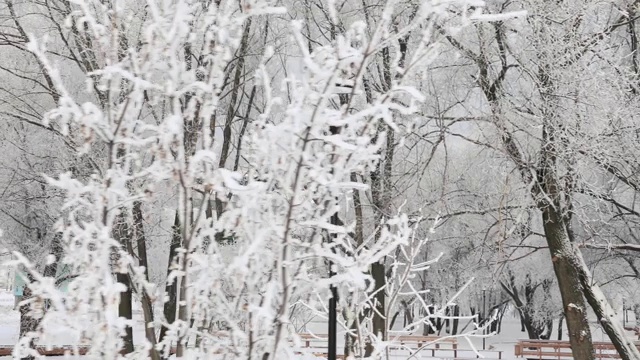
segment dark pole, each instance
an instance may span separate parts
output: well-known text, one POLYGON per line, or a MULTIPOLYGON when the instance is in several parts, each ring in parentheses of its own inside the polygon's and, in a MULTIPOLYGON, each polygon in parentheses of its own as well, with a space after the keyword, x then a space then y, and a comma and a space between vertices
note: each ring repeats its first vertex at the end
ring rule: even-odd
MULTIPOLYGON (((333 283, 330 287, 331 296, 329 303, 328 342, 327 360, 336 360, 337 356, 337 308, 338 294, 337 289, 333 283)), ((331 216, 330 223, 335 226, 339 225, 338 213, 336 212, 331 216)), ((333 262, 329 259, 329 276, 330 278, 336 275, 333 266, 333 262)), ((336 135, 340 133, 340 128, 335 126, 330 126, 329 130, 332 135, 336 135)), ((344 96, 340 96, 340 101, 341 105, 345 103, 347 99, 344 96)), ((332 234, 332 238, 336 238, 336 234, 332 234)), ((335 252, 335 247, 331 250, 335 252)))
MULTIPOLYGON (((483 318, 484 326, 483 334, 486 335, 487 318, 486 309, 486 289, 483 289, 483 318)), ((483 336, 483 350, 486 350, 486 337, 483 336)))
MULTIPOLYGON (((338 294, 336 286, 332 284, 330 287, 331 297, 329 301, 329 312, 328 335, 328 353, 327 360, 336 360, 337 356, 337 308, 338 294)), ((333 263, 330 259, 329 264, 329 278, 333 277, 335 274, 333 263)), ((337 220, 338 214, 336 213, 331 216, 331 225, 337 225, 338 221, 337 220)))
MULTIPOLYGON (((329 305, 328 342, 327 360, 336 360, 337 354, 337 308, 338 294, 337 289, 334 285, 330 285, 331 297, 329 301, 329 305)), ((333 262, 329 260, 329 278, 333 277, 335 274, 333 267, 333 262)), ((338 214, 336 213, 331 216, 331 225, 337 225, 338 221, 338 214)))
POLYGON ((623 327, 627 326, 626 325, 626 310, 624 297, 622 301, 623 313, 623 327))
MULTIPOLYGON (((336 286, 332 284, 330 287, 331 297, 329 301, 329 305, 328 312, 329 310, 328 333, 328 339, 327 360, 337 360, 337 312, 338 292, 336 286)), ((335 226, 339 225, 338 213, 336 212, 331 216, 330 223, 335 226)), ((336 275, 333 267, 333 262, 329 259, 329 278, 330 278, 336 275)), ((340 133, 340 127, 330 126, 329 130, 332 135, 336 135, 340 133)), ((340 104, 343 105, 347 103, 348 98, 342 94, 339 94, 340 104)), ((336 234, 332 234, 332 238, 336 238, 336 234)), ((335 254, 335 248, 332 247, 332 250, 335 254)))

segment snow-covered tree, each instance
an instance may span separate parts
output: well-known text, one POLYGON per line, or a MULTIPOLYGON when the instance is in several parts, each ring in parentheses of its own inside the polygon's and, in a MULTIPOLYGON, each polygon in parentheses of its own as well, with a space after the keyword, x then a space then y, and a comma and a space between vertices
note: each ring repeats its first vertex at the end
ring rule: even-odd
MULTIPOLYGON (((85 0, 63 3, 65 20, 54 24, 76 41, 86 93, 69 82, 46 38, 31 37, 28 44, 55 95, 56 107, 44 114, 44 126, 72 144, 78 158, 91 164, 89 172, 46 173, 48 183, 66 194, 55 228, 62 250, 46 259, 69 270, 68 292, 61 291, 50 274, 42 273, 27 255, 19 259, 31 278, 30 316, 40 319, 37 328, 23 337, 15 356, 36 355, 32 343, 62 329, 89 347, 89 358, 117 358, 124 352, 134 357, 160 359, 175 351, 177 357, 210 358, 218 354, 243 358, 277 359, 295 357, 296 330, 291 326, 291 307, 301 304, 317 312, 326 308, 321 299, 348 293, 360 301, 340 301, 363 355, 380 355, 384 350, 391 313, 401 299, 411 295, 421 300, 421 290, 410 281, 412 273, 428 269, 423 259, 424 235, 416 231, 421 222, 391 210, 390 172, 396 140, 402 138, 415 123, 412 115, 424 97, 413 85, 440 50, 436 28, 459 29, 481 10, 477 3, 433 1, 412 5, 410 16, 402 16, 406 3, 389 0, 374 17, 338 24, 339 9, 333 1, 325 3, 327 21, 336 25, 327 44, 314 46, 303 37, 305 22, 286 23, 292 41, 287 50, 299 55, 299 60, 280 63, 289 75, 274 82, 270 69, 279 53, 271 47, 255 59, 256 73, 245 74, 250 35, 256 24, 265 26, 287 10, 265 1, 148 1, 141 7, 137 2, 85 0), (174 194, 168 217, 174 214, 167 286, 151 282, 143 210, 155 208, 168 195, 174 194), (344 210, 344 199, 371 188, 372 204, 380 208, 370 233, 353 236, 353 226, 336 218, 344 210), (137 298, 142 305, 147 335, 143 344, 133 344, 131 303, 137 298), (241 118, 232 171, 226 164, 232 153, 231 132, 237 118, 241 118), (370 75, 381 62, 383 86, 374 86, 370 75), (236 110, 245 94, 248 106, 243 119, 236 110), (241 93, 247 76, 253 76, 250 94, 241 93), (217 131, 221 114, 226 118, 221 132, 217 131), (253 110, 254 101, 264 107, 253 110), (158 318, 158 305, 165 309, 158 318)), ((63 35, 52 43, 55 47, 69 39, 63 35)), ((429 314, 415 323, 427 321, 438 314, 429 314)))

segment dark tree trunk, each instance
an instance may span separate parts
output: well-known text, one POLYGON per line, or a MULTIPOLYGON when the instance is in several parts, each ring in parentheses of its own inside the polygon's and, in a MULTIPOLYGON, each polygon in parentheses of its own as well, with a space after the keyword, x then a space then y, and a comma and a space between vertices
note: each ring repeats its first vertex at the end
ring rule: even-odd
POLYGON ((543 328, 540 335, 540 339, 544 340, 548 340, 551 338, 553 327, 553 320, 552 318, 548 318, 544 323, 543 328))
MULTIPOLYGON (((133 205, 133 228, 134 232, 133 237, 137 245, 137 253, 139 261, 139 265, 145 267, 145 280, 149 281, 148 257, 146 243, 145 231, 144 233, 142 206, 141 202, 137 201, 133 205)), ((156 338, 155 329, 152 325, 154 324, 153 305, 150 297, 146 289, 142 288, 140 290, 141 305, 143 312, 145 327, 145 336, 151 345, 150 356, 152 360, 159 360, 159 354, 155 348, 156 342, 156 338)))
MULTIPOLYGON (((423 325, 423 335, 425 336, 430 335, 435 333, 435 328, 434 319, 429 317, 427 322, 423 325)), ((435 308, 432 304, 427 307, 428 314, 429 316, 433 314, 435 310, 435 308)))
MULTIPOLYGON (((385 313, 386 315, 385 300, 386 294, 384 290, 381 290, 376 293, 374 297, 376 311, 372 312, 372 327, 375 335, 384 340, 386 336, 386 328, 385 313)), ((386 285, 385 265, 379 261, 371 265, 371 274, 375 282, 374 289, 384 289, 386 285)), ((372 344, 368 343, 365 350, 365 356, 371 356, 374 349, 372 344)))
MULTIPOLYGON (((121 293, 120 297, 120 301, 118 310, 119 312, 119 316, 127 319, 128 320, 132 320, 132 296, 131 285, 128 274, 117 273, 116 276, 117 281, 127 287, 126 291, 121 293)), ((124 346, 122 350, 122 354, 126 354, 130 353, 134 351, 133 334, 132 327, 127 325, 125 334, 123 337, 124 346)))
MULTIPOLYGON (((20 339, 26 335, 31 332, 36 331, 39 321, 35 318, 29 315, 30 309, 30 305, 24 304, 19 306, 20 316, 20 339)), ((30 288, 25 284, 23 291, 23 301, 28 300, 32 298, 32 293, 30 288)), ((32 356, 27 356, 20 359, 24 360, 32 360, 35 358, 32 356)), ((35 348, 35 343, 32 338, 29 345, 30 348, 35 348)))
MULTIPOLYGON (((120 296, 120 302, 118 308, 119 317, 125 318, 128 320, 132 320, 132 285, 128 273, 116 273, 116 281, 126 286, 126 291, 122 292, 120 296)), ((113 231, 113 237, 123 246, 121 247, 131 253, 131 235, 125 214, 126 209, 121 209, 121 213, 116 216, 113 231)), ((122 341, 123 339, 124 346, 122 350, 122 354, 127 354, 134 351, 133 332, 131 326, 127 326, 122 341)), ((116 253, 114 255, 114 260, 116 263, 119 259, 120 254, 116 253)))
MULTIPOLYGON (((374 334, 382 339, 386 337, 386 317, 385 301, 386 293, 384 289, 386 285, 386 274, 384 260, 383 259, 371 265, 370 272, 374 282, 373 292, 375 293, 373 297, 373 305, 376 311, 371 311, 372 321, 372 330, 374 334)), ((381 178, 383 169, 383 164, 381 160, 376 166, 375 170, 371 172, 370 176, 371 180, 371 191, 373 203, 376 208, 381 210, 376 214, 376 223, 380 226, 384 226, 382 223, 384 216, 381 209, 386 209, 385 201, 384 184, 381 178)), ((370 357, 374 349, 372 344, 368 341, 365 351, 365 357, 370 357)), ((377 229, 375 235, 376 241, 381 233, 381 229, 377 229)), ((381 123, 379 126, 379 132, 385 127, 381 123)), ((393 146, 393 144, 388 144, 388 146, 393 146)))
POLYGON ((452 306, 453 310, 453 314, 452 314, 454 318, 452 321, 452 326, 451 335, 457 335, 458 331, 459 324, 460 308, 457 304, 452 306))
MULTIPOLYGON (((529 304, 525 304, 520 297, 519 293, 515 285, 514 275, 511 275, 510 280, 510 286, 504 283, 500 283, 503 289, 510 296, 518 311, 520 317, 521 323, 521 330, 522 332, 526 331, 530 339, 539 339, 540 331, 533 321, 529 312, 529 304)), ((528 294, 528 296, 531 300, 532 294, 528 292, 526 288, 530 286, 525 286, 525 294, 528 294)), ((528 290, 531 291, 532 289, 528 290)))
MULTIPOLYGON (((355 222, 356 220, 354 239, 359 247, 363 242, 363 221, 362 206, 359 189, 354 189, 353 194, 353 205, 355 213, 355 222)), ((355 353, 355 345, 356 337, 346 333, 345 338, 344 355, 346 357, 355 353)), ((364 317, 360 314, 356 314, 350 328, 355 334, 357 331, 357 322, 361 321, 364 317)), ((358 182, 357 174, 353 173, 350 176, 351 181, 355 183, 358 182)))
POLYGON ((560 316, 558 324, 558 333, 557 340, 560 341, 562 340, 563 336, 563 330, 564 314, 560 316))
POLYGON ((586 312, 587 308, 582 293, 577 271, 571 262, 572 250, 561 215, 552 206, 546 206, 542 210, 544 229, 551 256, 554 269, 563 301, 564 312, 569 332, 569 338, 574 358, 587 360, 594 359, 594 353, 589 325, 586 312))
MULTIPOLYGON (((177 301, 177 279, 170 280, 172 281, 167 280, 165 291, 167 298, 168 298, 164 305, 164 309, 163 310, 166 323, 172 324, 175 320, 177 301)), ((182 242, 181 237, 181 227, 178 213, 176 212, 174 221, 172 241, 170 247, 167 271, 168 276, 173 270, 174 259, 177 253, 177 251, 180 247, 182 242)), ((162 342, 166 336, 168 329, 166 326, 162 326, 159 337, 159 342, 162 342)))
POLYGON ((499 315, 498 321, 497 322, 498 324, 497 329, 497 333, 500 334, 501 332, 502 323, 504 318, 504 315, 507 309, 508 303, 505 303, 500 310, 499 315))

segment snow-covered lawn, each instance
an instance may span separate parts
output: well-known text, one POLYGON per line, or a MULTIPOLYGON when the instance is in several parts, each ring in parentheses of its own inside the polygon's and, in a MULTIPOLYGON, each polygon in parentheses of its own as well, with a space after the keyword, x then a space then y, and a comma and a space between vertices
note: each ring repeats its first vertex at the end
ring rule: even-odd
MULTIPOLYGON (((502 359, 508 360, 515 359, 514 352, 514 346, 518 339, 526 338, 526 333, 521 332, 519 320, 513 316, 509 316, 504 319, 501 333, 486 339, 486 347, 488 351, 482 352, 482 338, 472 337, 467 340, 463 338, 458 339, 458 358, 477 358, 471 349, 469 341, 488 359, 498 359, 497 351, 502 351, 502 359)), ((12 294, 7 292, 0 292, 0 345, 13 345, 18 340, 19 330, 19 312, 13 309, 14 300, 12 294)), ((447 345, 437 352, 435 358, 431 357, 431 351, 426 351, 412 359, 453 359, 453 352, 446 350, 447 345)), ((53 345, 66 345, 71 344, 69 335, 59 334, 46 343, 53 345)), ((326 333, 326 325, 319 321, 308 323, 308 330, 320 334, 326 333)), ((592 327, 594 341, 609 341, 601 328, 594 323, 592 327)), ((138 319, 134 333, 134 339, 141 342, 144 336, 141 317, 138 312, 138 319)), ((392 353, 392 359, 397 360, 410 358, 407 351, 395 350, 392 353)), ((338 349, 342 348, 342 337, 339 337, 338 349)), ((558 334, 554 332, 551 338, 556 339, 558 334)), ((629 320, 633 323, 635 321, 631 315, 629 320)), ((566 328, 563 339, 567 339, 566 328)))

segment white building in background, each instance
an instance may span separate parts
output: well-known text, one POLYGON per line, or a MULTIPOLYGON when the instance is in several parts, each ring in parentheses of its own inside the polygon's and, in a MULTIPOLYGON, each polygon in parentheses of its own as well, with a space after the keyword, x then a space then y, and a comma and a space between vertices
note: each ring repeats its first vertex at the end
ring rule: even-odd
POLYGON ((0 252, 0 291, 12 291, 13 289, 15 277, 15 271, 13 267, 5 266, 3 265, 13 259, 12 253, 8 252, 0 252))

